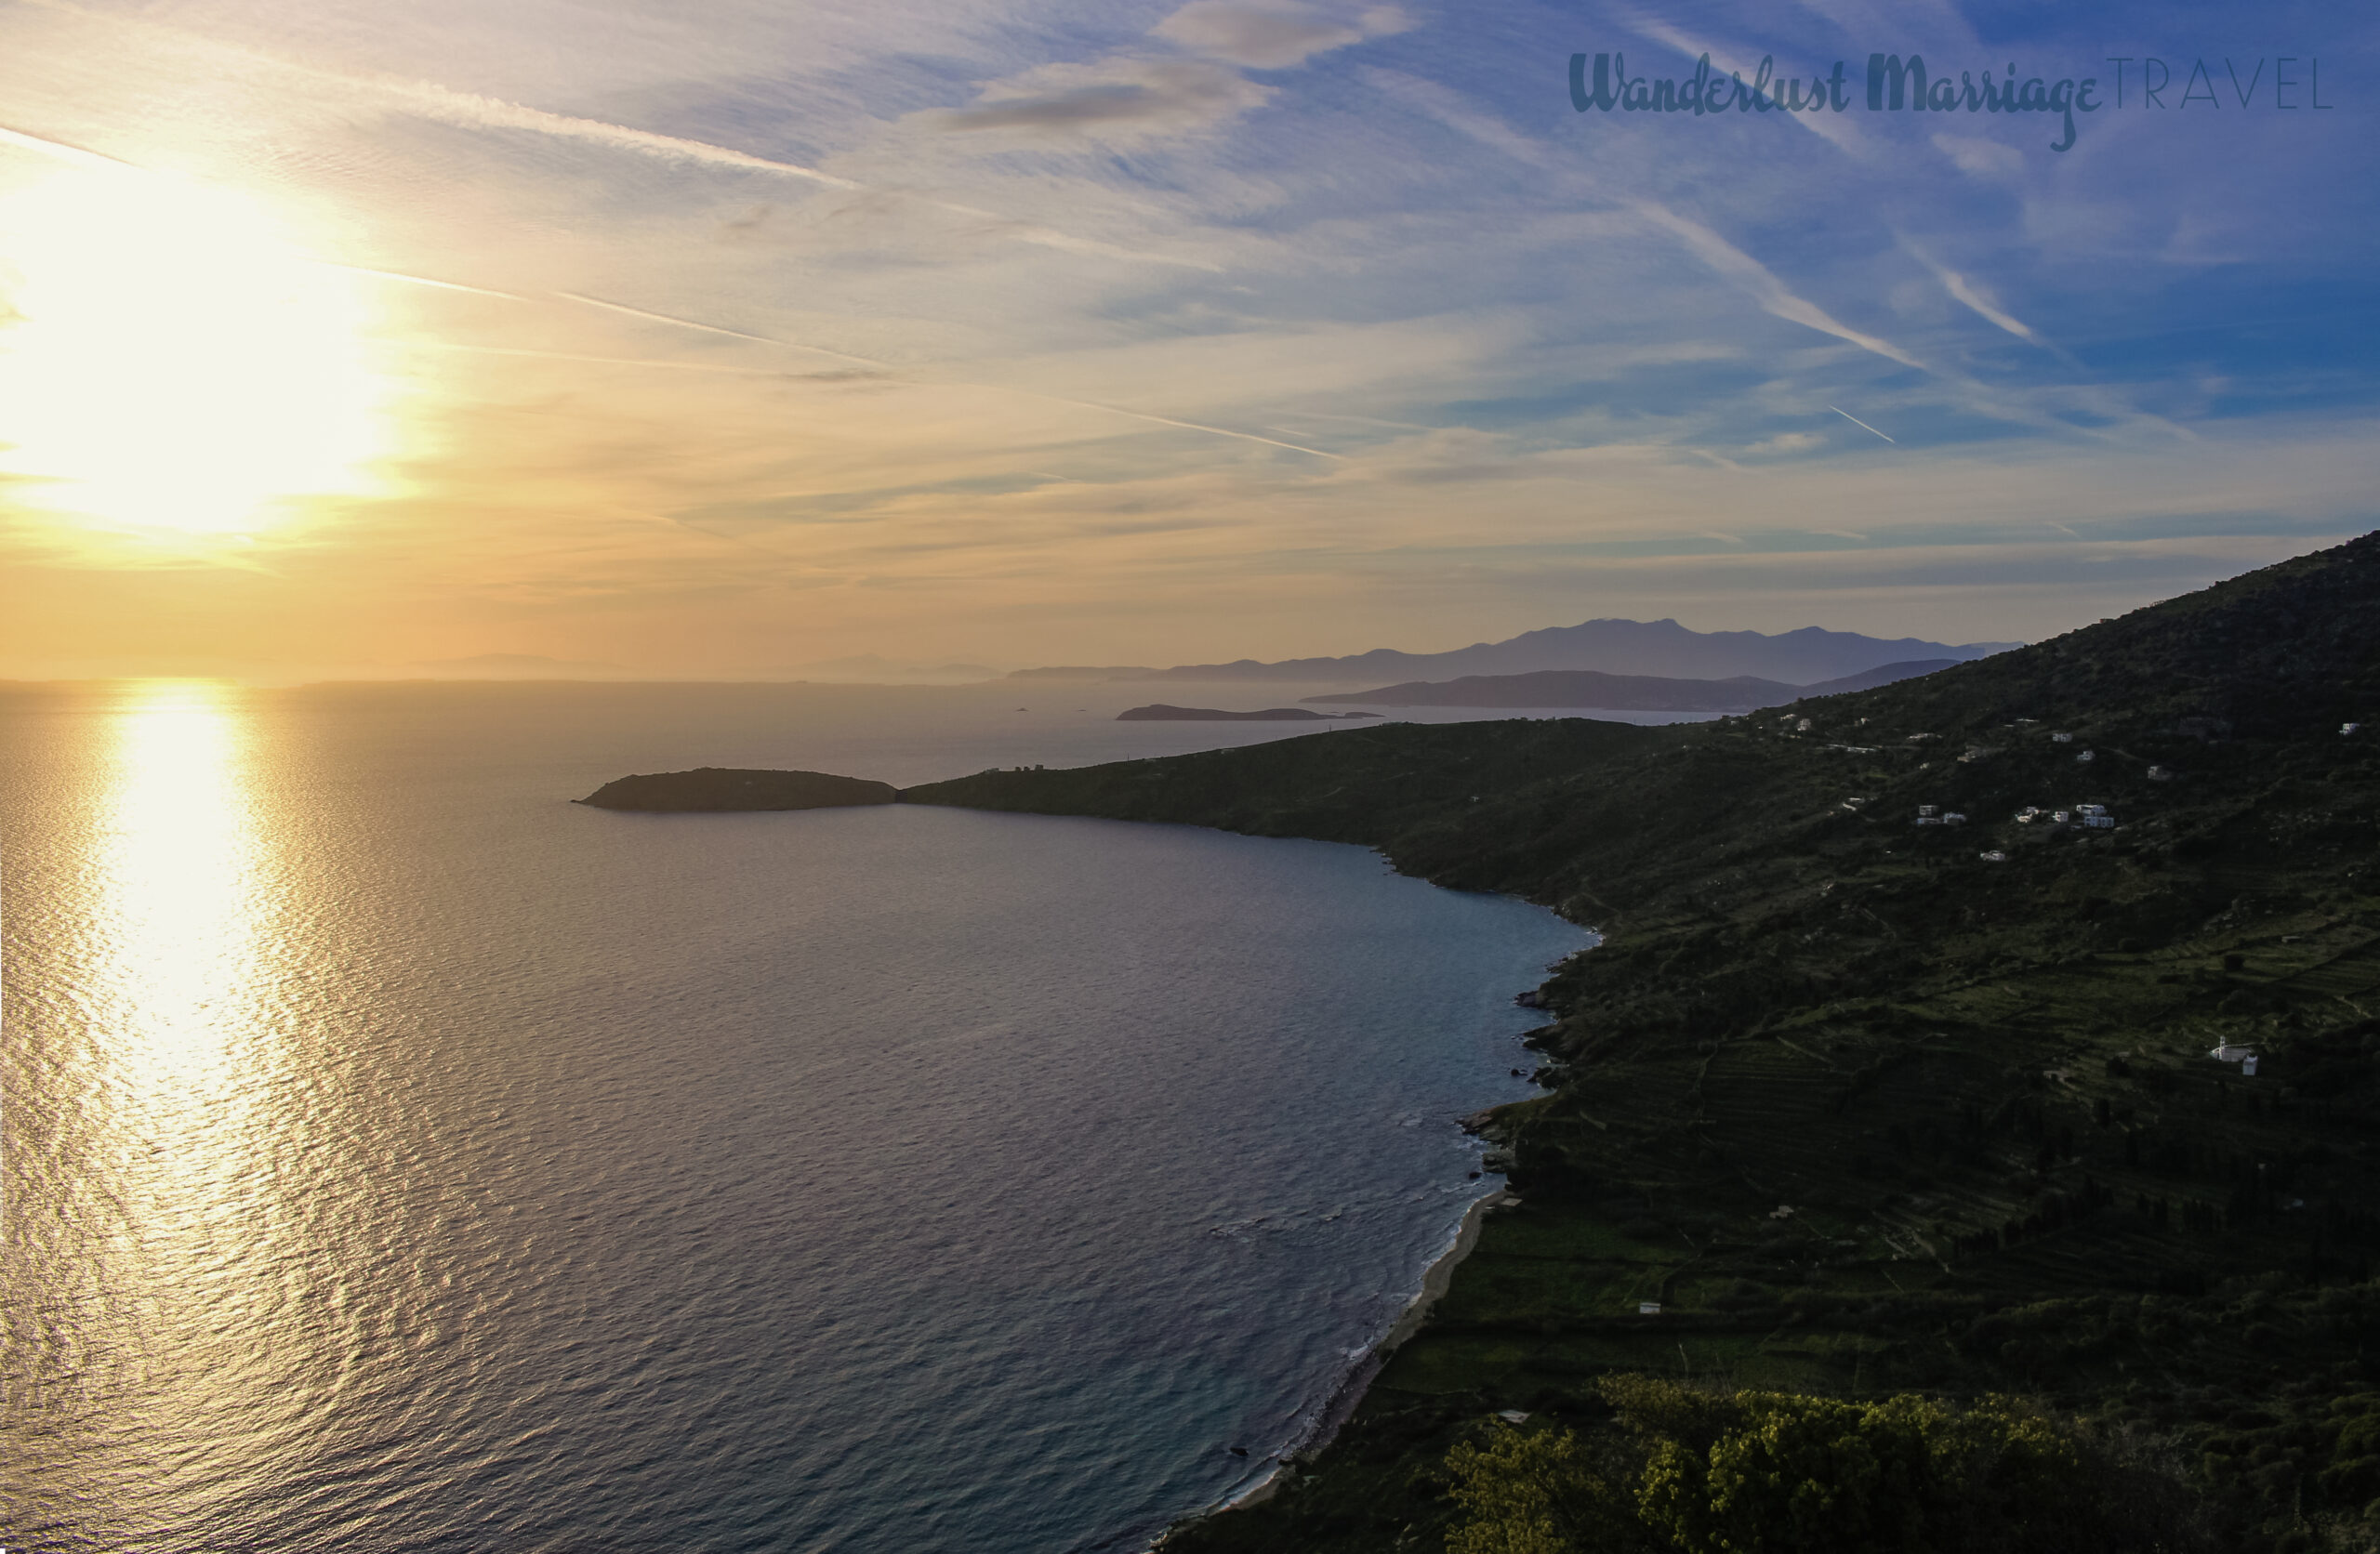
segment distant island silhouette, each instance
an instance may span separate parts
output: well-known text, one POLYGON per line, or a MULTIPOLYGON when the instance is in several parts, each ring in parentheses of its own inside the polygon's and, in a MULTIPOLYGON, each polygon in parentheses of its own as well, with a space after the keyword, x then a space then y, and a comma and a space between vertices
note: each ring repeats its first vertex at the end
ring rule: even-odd
POLYGON ((1252 711, 1238 711, 1177 706, 1165 704, 1152 704, 1129 709, 1117 715, 1117 720, 1210 721, 1316 721, 1346 718, 1379 718, 1380 714, 1360 712, 1337 715, 1319 713, 1302 708, 1279 707, 1252 711))
POLYGON ((654 812, 714 812, 799 810, 886 804, 897 801, 898 790, 884 783, 810 771, 704 768, 670 773, 631 775, 611 781, 577 803, 607 810, 654 812))

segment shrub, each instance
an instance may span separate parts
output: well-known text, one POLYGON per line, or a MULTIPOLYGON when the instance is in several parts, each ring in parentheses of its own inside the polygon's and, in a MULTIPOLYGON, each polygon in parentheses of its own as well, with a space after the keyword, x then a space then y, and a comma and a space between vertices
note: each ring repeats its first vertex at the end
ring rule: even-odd
POLYGON ((2177 1470, 2127 1436, 2100 1436, 2003 1397, 1961 1408, 1908 1393, 1873 1403, 1766 1392, 1725 1393, 1637 1376, 1607 1377, 1599 1387, 1620 1429, 1584 1438, 1567 1429, 1498 1430, 1486 1447, 1459 1445, 1448 1460, 1468 1521, 1448 1536, 1449 1554, 1597 1554, 1623 1550, 1672 1550, 1684 1554, 1979 1554, 2021 1549, 2030 1554, 2180 1554, 2214 1547, 2209 1519, 2177 1470))
POLYGON ((1447 1461, 1456 1482, 1450 1495, 1471 1518, 1448 1535, 1448 1554, 1633 1554, 1656 1548, 1634 1514, 1630 1462, 1599 1456, 1592 1443, 1569 1430, 1541 1429, 1527 1432, 1504 1427, 1484 1449, 1466 1442, 1454 1446, 1447 1461))

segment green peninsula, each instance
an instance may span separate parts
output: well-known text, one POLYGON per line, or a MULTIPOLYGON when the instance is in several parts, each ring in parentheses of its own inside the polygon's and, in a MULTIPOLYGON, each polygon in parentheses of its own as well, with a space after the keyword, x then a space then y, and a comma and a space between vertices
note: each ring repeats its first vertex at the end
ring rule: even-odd
POLYGON ((812 771, 703 768, 679 772, 634 775, 615 779, 577 803, 602 809, 652 812, 691 812, 766 811, 895 803, 899 792, 888 784, 812 771))
POLYGON ((1444 886, 1524 895, 1606 935, 1540 988, 1544 1096, 1501 1109, 1488 1126, 1520 1205, 1496 1212, 1420 1333, 1395 1352, 1341 1435, 1264 1504, 1186 1525, 1166 1546, 1179 1551, 1435 1549, 1457 1517, 1447 1455, 1502 1409, 1592 1432, 1612 1418, 1608 1377, 1633 1372, 1825 1397, 2030 1395, 2094 1429, 2163 1442, 2242 1548, 2369 1547, 2380 1521, 2380 536, 2369 536, 2045 642, 1886 686, 1710 723, 1649 729, 1579 719, 1364 728, 1232 750, 1070 770, 992 772, 904 792, 903 801, 1197 824, 1364 844, 1444 886))

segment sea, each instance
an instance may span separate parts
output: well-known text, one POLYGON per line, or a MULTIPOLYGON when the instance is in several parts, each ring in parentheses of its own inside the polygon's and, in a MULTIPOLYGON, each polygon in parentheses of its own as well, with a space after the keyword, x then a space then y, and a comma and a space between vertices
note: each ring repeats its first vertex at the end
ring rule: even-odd
POLYGON ((613 776, 707 765, 806 768, 907 784, 1000 766, 1088 764, 1359 727, 1115 721, 1136 688, 410 684, 249 689, 205 681, 0 686, 0 1547, 26 1551, 588 1553, 656 1549, 1030 1554, 1144 1549, 1169 1522, 1246 1492, 1310 1434, 1492 1178, 1459 1117, 1531 1093, 1515 994, 1593 936, 1532 905, 1404 878, 1365 849, 1165 826, 897 806, 772 814, 631 816, 572 804, 613 776))

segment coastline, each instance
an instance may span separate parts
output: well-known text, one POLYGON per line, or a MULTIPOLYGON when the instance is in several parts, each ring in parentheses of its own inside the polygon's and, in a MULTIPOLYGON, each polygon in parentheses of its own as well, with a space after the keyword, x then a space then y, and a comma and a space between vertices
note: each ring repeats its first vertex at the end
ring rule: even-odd
POLYGON ((1806 1397, 2050 1395, 2060 1411, 2169 1442, 2243 1528, 2228 1547, 2299 1541, 2317 1514, 2361 1535, 2380 1520, 2332 1422, 2379 1414, 2360 1341, 2380 1327, 2380 1171, 2337 1141, 2380 1127, 2380 1057, 2368 1000, 2380 993, 2380 874, 2371 862, 2380 678, 2380 533, 2018 649, 1899 684, 1804 703, 1792 714, 1651 731, 1579 719, 1393 727, 1104 770, 988 776, 928 786, 919 796, 1005 810, 1189 823, 1368 844, 1434 884, 1513 894, 1622 929, 1593 959, 1557 970, 1540 996, 1557 1018, 1539 1045, 1556 1099, 1510 1116, 1505 1153, 1543 1229, 1524 1256, 1485 1249, 1460 1335, 1423 1325, 1404 1365, 1431 1362, 1430 1390, 1360 1409, 1328 1452, 1300 1454, 1298 1493, 1174 1528, 1164 1547, 1210 1554, 1369 1554, 1448 1524, 1435 1468, 1483 1407, 1599 1420, 1598 1376, 1727 1367, 1741 1385, 1806 1397), (2043 801, 2087 793, 2112 825, 2063 825, 2043 801), (2208 1059, 2229 1046, 2258 1048, 2260 1073, 2208 1059), (2285 1189, 2269 1183, 2281 1160, 2309 1163, 2285 1189), (2271 1313, 2242 1324, 2242 1289, 2271 1313))
POLYGON ((1425 1268, 1420 1285, 1388 1330, 1349 1368, 1305 1434, 1287 1445, 1257 1482, 1215 1505, 1186 1517, 1169 1527, 1148 1545, 1148 1554, 1158 1554, 1177 1529, 1223 1514, 1259 1506, 1276 1495, 1297 1468, 1296 1457, 1326 1449, 1361 1402, 1389 1357, 1421 1329, 1434 1305, 1447 1293, 1456 1268, 1475 1249, 1487 1214, 1521 1202, 1503 1184, 1471 1201, 1452 1237, 1425 1268))

